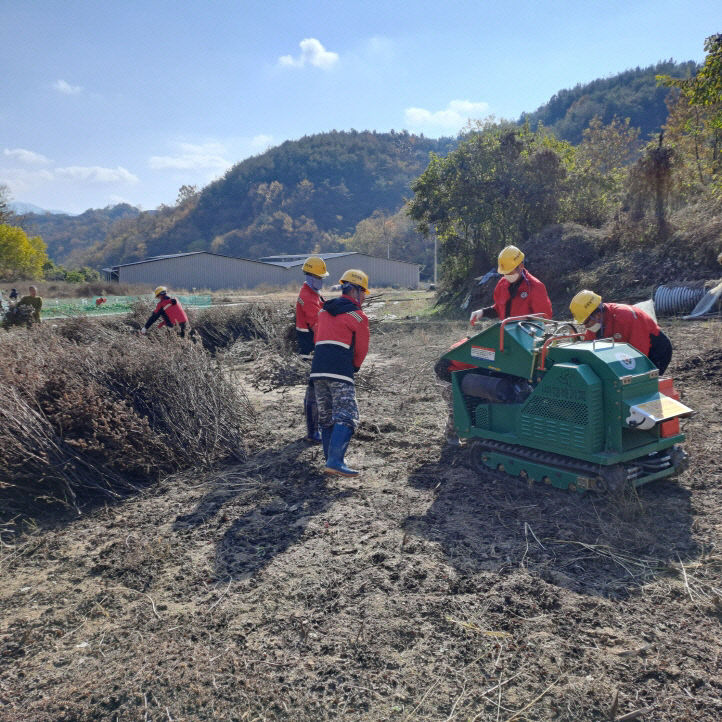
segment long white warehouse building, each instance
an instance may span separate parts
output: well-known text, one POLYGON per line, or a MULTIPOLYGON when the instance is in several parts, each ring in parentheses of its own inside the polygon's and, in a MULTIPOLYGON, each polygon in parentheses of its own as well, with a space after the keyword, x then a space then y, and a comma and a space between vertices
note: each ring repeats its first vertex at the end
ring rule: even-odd
MULTIPOLYGON (((256 260, 233 257, 201 251, 159 256, 136 262, 118 265, 103 269, 105 280, 131 284, 166 285, 173 288, 190 290, 251 289, 261 286, 281 287, 302 282, 301 266, 309 254, 268 257, 256 260)), ((365 271, 369 277, 371 287, 387 287, 418 288, 420 265, 391 259, 378 258, 360 253, 346 252, 313 254, 323 257, 326 262, 329 273, 328 284, 335 284, 346 269, 355 268, 365 271)))

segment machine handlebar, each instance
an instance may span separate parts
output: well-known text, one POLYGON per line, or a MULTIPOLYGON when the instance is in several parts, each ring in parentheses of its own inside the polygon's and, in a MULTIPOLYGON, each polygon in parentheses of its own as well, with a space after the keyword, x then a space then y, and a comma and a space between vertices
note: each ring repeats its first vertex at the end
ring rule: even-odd
POLYGON ((513 317, 509 317, 501 321, 500 332, 499 351, 504 352, 504 326, 510 322, 522 321, 526 319, 531 319, 535 320, 548 321, 545 315, 541 313, 531 314, 513 317))

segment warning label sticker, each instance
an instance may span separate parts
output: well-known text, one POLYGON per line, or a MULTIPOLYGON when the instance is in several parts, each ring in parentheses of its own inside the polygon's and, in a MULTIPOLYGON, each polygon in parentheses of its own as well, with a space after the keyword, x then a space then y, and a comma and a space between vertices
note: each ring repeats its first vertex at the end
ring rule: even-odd
POLYGON ((472 346, 470 354, 472 358, 489 361, 495 361, 495 349, 475 346, 472 346))

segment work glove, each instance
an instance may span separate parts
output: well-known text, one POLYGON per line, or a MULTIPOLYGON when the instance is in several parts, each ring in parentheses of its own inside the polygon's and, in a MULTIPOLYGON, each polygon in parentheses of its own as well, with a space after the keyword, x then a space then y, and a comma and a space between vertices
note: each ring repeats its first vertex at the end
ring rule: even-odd
POLYGON ((177 300, 176 298, 172 298, 171 301, 171 305, 177 305, 177 300))
POLYGON ((146 335, 147 331, 148 330, 144 327, 140 329, 140 334, 142 335, 146 335))
POLYGON ((469 321, 472 326, 478 321, 482 319, 484 313, 484 309, 482 308, 471 313, 469 321))

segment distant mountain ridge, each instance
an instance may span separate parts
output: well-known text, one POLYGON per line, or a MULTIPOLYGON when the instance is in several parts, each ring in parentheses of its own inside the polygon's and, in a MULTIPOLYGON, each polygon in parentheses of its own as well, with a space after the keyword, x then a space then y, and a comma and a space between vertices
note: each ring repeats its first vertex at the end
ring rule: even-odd
POLYGON ((431 139, 402 132, 380 133, 368 131, 332 131, 290 141, 236 164, 220 179, 174 208, 161 208, 153 219, 144 214, 134 221, 125 221, 117 225, 112 236, 91 248, 81 261, 91 265, 135 261, 146 256, 183 251, 208 250, 235 256, 254 258, 282 253, 307 253, 320 243, 325 251, 342 250, 338 240, 340 236, 353 234, 356 224, 378 211, 391 214, 397 211, 411 195, 410 184, 425 170, 432 152, 443 156, 457 145, 455 138, 431 139))
POLYGON ((8 205, 15 214, 22 215, 32 213, 41 215, 48 214, 52 214, 56 215, 60 214, 69 216, 72 215, 60 210, 49 210, 30 203, 16 202, 10 202, 8 205))
POLYGON ((79 266, 79 259, 91 245, 107 238, 114 224, 121 219, 134 218, 140 216, 141 210, 127 204, 120 204, 102 209, 90 209, 79 215, 57 214, 51 212, 35 213, 27 213, 19 217, 18 224, 30 235, 39 235, 46 244, 49 257, 57 263, 62 264, 75 260, 79 266))

